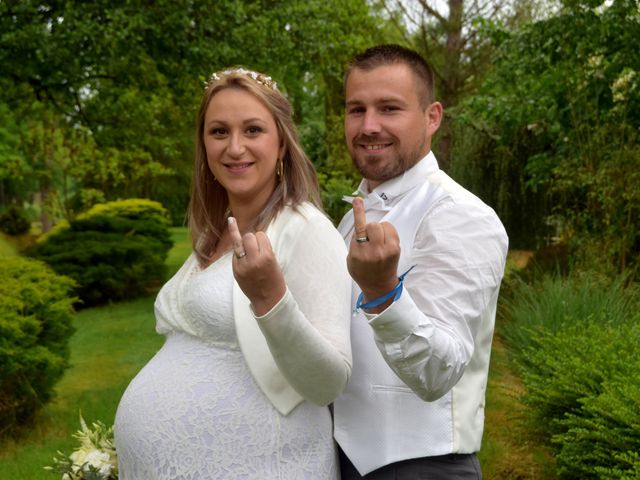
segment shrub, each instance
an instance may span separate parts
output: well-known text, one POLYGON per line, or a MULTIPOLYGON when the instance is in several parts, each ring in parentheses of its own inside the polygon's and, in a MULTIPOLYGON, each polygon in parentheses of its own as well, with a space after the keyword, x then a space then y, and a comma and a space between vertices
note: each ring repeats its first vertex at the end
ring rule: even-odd
POLYGON ((8 210, 0 216, 0 231, 12 236, 21 235, 27 233, 30 229, 31 224, 25 215, 23 211, 14 205, 13 205, 8 208, 8 210))
MULTIPOLYGON (((559 472, 562 477, 586 479, 590 478, 617 479, 640 479, 640 433, 637 429, 640 425, 640 355, 636 354, 626 360, 613 379, 605 381, 600 395, 585 398, 579 414, 568 414, 558 422, 563 431, 551 439, 559 446, 558 459, 559 472)), ((635 345, 640 341, 640 328, 635 328, 635 345)))
POLYGON ((563 280, 548 277, 534 285, 519 284, 508 301, 509 319, 504 329, 512 354, 521 373, 525 389, 523 400, 531 408, 526 411, 532 425, 546 435, 555 448, 559 478, 568 479, 635 479, 640 467, 636 452, 640 451, 640 357, 640 316, 638 308, 639 294, 635 285, 625 287, 626 277, 607 283, 593 277, 570 278, 563 280))
POLYGON ((568 325, 579 323, 590 319, 608 321, 615 323, 624 322, 634 315, 640 306, 640 294, 632 288, 625 288, 627 277, 621 276, 612 281, 595 275, 584 274, 579 276, 575 275, 564 278, 548 275, 530 283, 526 283, 517 276, 506 278, 503 287, 505 295, 501 295, 501 303, 506 316, 509 320, 502 328, 502 333, 516 354, 532 346, 533 338, 531 331, 539 330, 554 333, 568 325))
POLYGON ((569 414, 577 414, 582 411, 584 399, 601 395, 607 382, 626 371, 628 362, 635 357, 634 351, 637 347, 637 334, 632 336, 631 328, 628 323, 620 325, 604 324, 600 321, 591 320, 566 326, 555 332, 540 329, 531 332, 532 345, 525 350, 516 354, 526 388, 525 402, 535 408, 530 414, 534 417, 537 425, 543 425, 547 433, 554 434, 565 431, 565 425, 557 422, 569 414))
POLYGON ((51 398, 54 386, 65 370, 69 356, 68 341, 72 333, 73 299, 68 296, 75 283, 69 278, 57 275, 42 262, 17 256, 1 257, 0 282, 0 376, 0 433, 5 433, 16 425, 29 420, 39 408, 51 398))
POLYGON ((68 223, 62 223, 46 235, 28 254, 45 261, 53 267, 55 271, 73 278, 78 283, 77 294, 85 307, 108 302, 134 298, 146 294, 161 284, 165 277, 165 260, 172 243, 167 212, 158 202, 138 198, 97 205, 68 223))

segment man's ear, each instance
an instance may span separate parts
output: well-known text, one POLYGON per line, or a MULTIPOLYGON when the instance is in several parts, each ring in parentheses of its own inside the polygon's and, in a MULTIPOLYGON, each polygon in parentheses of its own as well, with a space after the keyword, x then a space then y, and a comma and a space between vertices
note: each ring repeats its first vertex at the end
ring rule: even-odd
POLYGON ((439 102, 433 102, 425 109, 425 114, 427 133, 429 137, 433 136, 438 129, 441 123, 443 114, 443 105, 439 102))

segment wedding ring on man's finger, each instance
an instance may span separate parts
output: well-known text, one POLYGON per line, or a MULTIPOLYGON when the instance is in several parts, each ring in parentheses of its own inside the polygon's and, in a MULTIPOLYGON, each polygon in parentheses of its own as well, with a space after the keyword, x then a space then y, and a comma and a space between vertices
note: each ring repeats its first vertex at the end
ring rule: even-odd
POLYGON ((356 238, 356 242, 360 243, 364 243, 369 241, 369 237, 365 235, 365 236, 356 238))
POLYGON ((239 259, 240 259, 246 256, 247 255, 246 251, 243 251, 239 253, 235 253, 236 258, 239 259))

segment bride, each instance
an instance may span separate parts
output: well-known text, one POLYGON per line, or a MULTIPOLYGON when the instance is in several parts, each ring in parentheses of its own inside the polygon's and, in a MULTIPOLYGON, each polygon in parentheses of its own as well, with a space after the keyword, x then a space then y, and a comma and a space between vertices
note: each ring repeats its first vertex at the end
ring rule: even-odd
POLYGON ((299 144, 290 105, 271 78, 259 73, 239 68, 214 73, 208 83, 199 109, 194 176, 188 217, 194 251, 174 277, 163 286, 155 302, 156 330, 167 337, 162 348, 130 383, 119 404, 114 425, 121 480, 205 479, 335 479, 339 477, 328 404, 345 388, 352 368, 349 333, 351 284, 346 268, 346 248, 342 239, 321 210, 315 170, 299 144))

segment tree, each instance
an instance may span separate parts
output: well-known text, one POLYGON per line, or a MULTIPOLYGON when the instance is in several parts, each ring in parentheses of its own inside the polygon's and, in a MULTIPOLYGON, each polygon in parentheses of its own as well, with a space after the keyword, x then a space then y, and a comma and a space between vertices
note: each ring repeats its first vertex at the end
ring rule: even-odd
POLYGON ((366 0, 301 2, 292 0, 268 1, 203 0, 115 1, 51 1, 23 0, 0 2, 0 61, 4 68, 0 77, 0 98, 21 122, 33 114, 29 107, 36 101, 59 118, 55 122, 68 139, 80 128, 100 167, 79 172, 77 192, 92 192, 106 200, 131 196, 154 197, 169 207, 177 218, 182 219, 188 195, 192 152, 194 115, 204 82, 213 71, 238 64, 265 71, 280 81, 295 107, 298 120, 319 166, 327 164, 326 156, 336 157, 336 99, 340 97, 342 64, 353 52, 371 42, 378 32, 378 22, 366 0), (331 146, 323 150, 325 138, 331 146))
POLYGON ((636 186, 639 180, 640 150, 637 143, 640 124, 640 55, 636 41, 640 36, 640 17, 637 0, 621 0, 610 3, 593 0, 566 0, 556 16, 532 24, 513 34, 497 30, 494 37, 501 46, 494 70, 479 94, 465 102, 461 119, 471 144, 461 164, 461 172, 484 170, 484 191, 491 191, 501 216, 520 239, 540 234, 540 224, 553 220, 558 235, 572 247, 578 261, 602 268, 607 272, 638 268, 640 249, 640 195, 636 186), (547 203, 540 209, 530 202, 540 198, 547 203))
POLYGON ((530 19, 536 14, 534 0, 417 0, 410 2, 399 0, 386 0, 384 4, 403 38, 403 42, 423 55, 429 62, 434 70, 436 81, 437 96, 445 108, 445 120, 441 126, 436 146, 440 167, 448 171, 452 165, 451 150, 454 139, 451 124, 452 108, 468 95, 476 91, 491 66, 493 50, 490 41, 482 32, 486 21, 501 23, 508 27, 512 27, 530 19))

